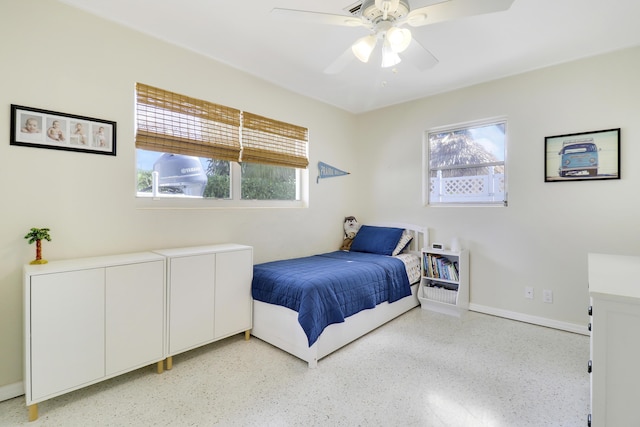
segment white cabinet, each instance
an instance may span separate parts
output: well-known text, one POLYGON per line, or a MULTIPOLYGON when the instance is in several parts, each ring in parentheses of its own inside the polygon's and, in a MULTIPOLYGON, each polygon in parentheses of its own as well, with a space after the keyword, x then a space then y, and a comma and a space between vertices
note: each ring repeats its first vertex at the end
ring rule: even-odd
POLYGON ((31 420, 37 419, 37 403, 126 372, 154 363, 158 363, 158 372, 162 371, 165 359, 170 370, 173 355, 242 332, 248 338, 252 323, 251 285, 253 270, 253 249, 248 246, 225 244, 52 262, 42 265, 27 265, 24 269, 25 359, 25 398, 31 420))
POLYGON ((252 305, 251 288, 253 269, 253 257, 251 249, 246 248, 235 251, 225 251, 216 253, 215 305, 214 312, 215 338, 220 339, 239 332, 248 331, 252 328, 252 305))
POLYGON ((104 268, 28 275, 26 285, 31 296, 26 300, 30 303, 30 317, 25 319, 26 332, 29 336, 26 365, 26 397, 28 405, 97 380, 105 376, 105 361, 104 268))
POLYGON ((164 257, 150 253, 143 253, 52 262, 42 265, 28 265, 24 267, 25 359, 25 398, 30 410, 30 418, 37 418, 37 403, 47 399, 140 367, 163 360, 165 314, 164 257))
POLYGON ((449 314, 459 315, 469 308, 469 254, 467 250, 456 251, 422 249, 422 277, 418 295, 422 308, 449 314))
POLYGON ((215 254, 209 254, 170 256, 167 261, 168 311, 168 355, 173 355, 212 341, 214 337, 214 295, 215 289, 213 285, 215 274, 215 254))
POLYGON ((158 250, 155 252, 167 257, 168 321, 168 330, 167 367, 171 368, 171 356, 241 332, 248 333, 252 327, 252 308, 251 285, 253 269, 253 252, 251 247, 233 244, 225 244, 184 248, 158 250))
POLYGON ((640 373, 635 369, 640 358, 640 268, 640 257, 603 254, 588 254, 588 275, 591 304, 589 310, 591 317, 590 361, 587 366, 591 376, 591 404, 590 425, 595 427, 612 426, 628 426, 637 425, 640 418, 640 407, 637 402, 640 391, 640 373))
POLYGON ((165 318, 164 295, 164 260, 115 266, 106 268, 105 310, 106 326, 105 348, 106 352, 106 375, 109 376, 128 371, 133 367, 144 366, 164 358, 164 322, 165 318))

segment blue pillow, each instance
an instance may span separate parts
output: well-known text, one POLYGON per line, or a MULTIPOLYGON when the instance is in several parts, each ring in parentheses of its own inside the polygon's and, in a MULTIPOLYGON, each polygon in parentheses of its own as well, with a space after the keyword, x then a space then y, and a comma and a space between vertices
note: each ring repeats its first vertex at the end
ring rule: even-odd
POLYGON ((353 240, 350 250, 356 252, 364 252, 385 255, 391 255, 396 247, 403 233, 403 229, 390 227, 379 227, 362 225, 353 240))

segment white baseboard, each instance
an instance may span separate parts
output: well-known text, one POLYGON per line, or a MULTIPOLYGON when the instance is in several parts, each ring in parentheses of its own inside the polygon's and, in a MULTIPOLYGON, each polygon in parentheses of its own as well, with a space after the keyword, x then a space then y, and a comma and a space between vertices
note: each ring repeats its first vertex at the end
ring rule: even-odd
POLYGON ((23 382, 16 382, 18 383, 11 384, 4 386, 0 387, 0 402, 14 398, 25 394, 23 382))
POLYGON ((581 325, 567 322, 563 322, 551 319, 519 313, 471 303, 469 306, 469 310, 496 316, 524 322, 542 326, 566 331, 586 335, 590 334, 586 325, 581 325))

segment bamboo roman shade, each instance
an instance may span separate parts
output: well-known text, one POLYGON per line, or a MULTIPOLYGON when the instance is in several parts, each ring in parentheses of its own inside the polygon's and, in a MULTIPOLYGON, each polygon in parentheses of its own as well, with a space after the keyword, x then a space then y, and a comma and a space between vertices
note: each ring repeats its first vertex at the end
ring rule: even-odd
POLYGON ((143 84, 137 82, 136 120, 137 124, 136 139, 136 148, 147 150, 172 153, 239 162, 256 163, 298 168, 306 168, 308 164, 307 150, 308 129, 220 105, 178 94, 143 84))
POLYGON ((243 111, 242 138, 242 162, 257 163, 299 168, 306 168, 308 164, 307 151, 308 129, 249 113, 243 111))
POLYGON ((238 161, 241 149, 239 136, 241 111, 238 110, 138 83, 136 87, 137 96, 136 111, 137 130, 135 142, 137 148, 141 149, 233 161, 238 161))

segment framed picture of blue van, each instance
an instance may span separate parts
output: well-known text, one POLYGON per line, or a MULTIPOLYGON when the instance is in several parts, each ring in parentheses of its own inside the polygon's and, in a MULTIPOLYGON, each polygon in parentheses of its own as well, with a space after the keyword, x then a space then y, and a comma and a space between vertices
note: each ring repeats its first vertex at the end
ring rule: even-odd
POLYGON ((588 180, 620 179, 620 128, 545 137, 545 182, 588 180))

